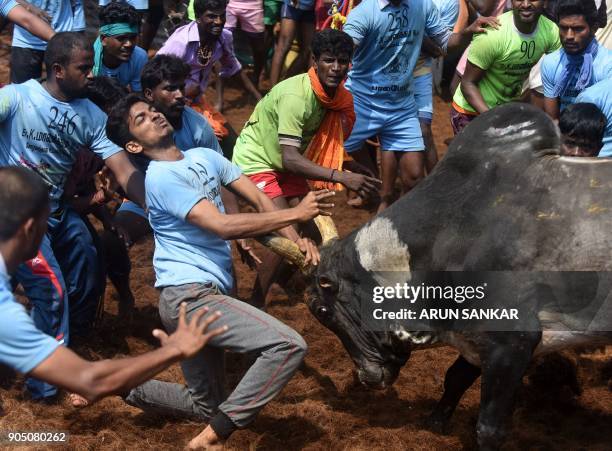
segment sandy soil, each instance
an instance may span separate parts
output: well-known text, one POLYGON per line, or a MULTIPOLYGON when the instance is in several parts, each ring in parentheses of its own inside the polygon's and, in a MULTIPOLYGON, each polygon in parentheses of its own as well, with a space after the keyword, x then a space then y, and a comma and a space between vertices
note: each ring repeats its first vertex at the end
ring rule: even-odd
MULTIPOLYGON (((458 354, 449 348, 415 352, 394 387, 382 392, 367 391, 355 382, 352 363, 334 335, 318 324, 302 302, 302 292, 299 280, 288 287, 287 293, 277 289, 268 301, 269 312, 300 332, 309 344, 309 352, 304 365, 277 399, 266 407, 249 429, 235 433, 227 444, 230 449, 304 449, 389 450, 412 449, 469 449, 475 446, 475 424, 478 412, 479 384, 469 390, 459 406, 447 435, 434 434, 423 427, 423 421, 442 393, 444 373, 458 354)), ((109 398, 83 410, 71 409, 63 399, 58 405, 41 405, 28 401, 23 392, 23 378, 2 380, 0 397, 4 415, 0 417, 0 430, 21 431, 66 431, 70 433, 69 449, 180 449, 203 428, 199 423, 152 417, 126 405, 117 397, 109 398)), ((511 434, 505 450, 534 449, 611 449, 612 442, 612 393, 606 384, 611 374, 610 362, 612 351, 575 356, 580 363, 579 376, 583 389, 581 397, 575 397, 566 389, 550 393, 526 382, 518 398, 511 434)), ((97 359, 139 354, 153 348, 156 344, 149 331, 159 326, 157 307, 158 292, 153 288, 154 276, 151 265, 153 241, 150 237, 134 246, 131 251, 133 262, 132 284, 138 307, 135 323, 129 328, 117 316, 117 298, 113 288, 108 284, 102 322, 81 352, 88 358, 97 359)), ((239 131, 254 105, 237 90, 227 87, 226 114, 233 126, 239 131)), ((340 200, 334 218, 343 236, 370 218, 367 212, 349 208, 340 200)), ((447 118, 448 106, 437 99, 434 132, 441 155, 447 149, 443 142, 451 133, 447 118)), ((239 296, 247 299, 255 276, 250 270, 235 259, 238 272, 239 296)), ((180 368, 176 365, 157 376, 166 381, 182 381, 180 368)), ((230 358, 228 383, 235 383, 240 374, 237 366, 230 358)), ((0 44, 0 61, 5 62, 9 49, 4 38, 0 44)), ((6 82, 8 67, 0 64, 0 81, 6 82)))

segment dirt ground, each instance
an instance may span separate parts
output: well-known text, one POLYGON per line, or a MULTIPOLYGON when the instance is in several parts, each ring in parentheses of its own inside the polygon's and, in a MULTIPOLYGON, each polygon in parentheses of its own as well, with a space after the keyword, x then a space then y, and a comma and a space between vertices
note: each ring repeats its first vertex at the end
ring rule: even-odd
MULTIPOLYGON (((256 421, 246 430, 236 432, 228 442, 229 449, 250 450, 336 449, 341 450, 470 449, 475 447, 475 426, 479 402, 479 384, 470 389, 460 404, 447 435, 432 433, 423 426, 423 421, 442 393, 444 373, 458 355, 451 347, 415 352, 393 387, 381 392, 368 391, 355 382, 352 363, 338 340, 312 317, 302 301, 299 279, 287 289, 288 294, 278 288, 268 300, 269 312, 291 326, 304 336, 309 346, 309 352, 304 365, 281 394, 262 411, 256 421)), ((64 400, 55 405, 42 405, 29 401, 23 393, 23 378, 3 382, 0 391, 0 402, 4 415, 0 417, 0 431, 65 431, 70 433, 69 449, 181 449, 204 425, 194 422, 153 417, 126 405, 117 397, 108 398, 84 410, 71 409, 64 400)), ((533 449, 602 450, 612 448, 612 392, 608 387, 612 349, 574 356, 580 365, 578 374, 583 390, 582 396, 575 397, 565 388, 553 394, 525 382, 518 399, 511 432, 505 450, 533 449)), ((134 324, 128 328, 117 316, 117 297, 110 283, 107 287, 103 320, 82 351, 88 358, 97 359, 139 354, 154 348, 155 340, 149 332, 160 324, 157 314, 158 292, 153 288, 154 276, 152 266, 153 240, 149 238, 133 246, 131 253, 133 263, 132 282, 138 310, 134 324)), ((239 131, 254 105, 236 89, 227 88, 226 114, 232 125, 239 131)), ((342 235, 349 233, 369 218, 369 213, 346 207, 343 194, 338 196, 335 220, 342 235)), ((448 105, 436 99, 434 133, 441 155, 446 150, 443 140, 452 134, 447 119, 448 105)), ((235 258, 238 273, 239 297, 248 298, 255 274, 235 258)), ((0 45, 0 81, 8 82, 7 54, 10 50, 5 36, 0 45)), ((183 377, 177 364, 157 376, 163 380, 181 382, 183 377)), ((240 374, 230 358, 228 382, 235 383, 240 374)))

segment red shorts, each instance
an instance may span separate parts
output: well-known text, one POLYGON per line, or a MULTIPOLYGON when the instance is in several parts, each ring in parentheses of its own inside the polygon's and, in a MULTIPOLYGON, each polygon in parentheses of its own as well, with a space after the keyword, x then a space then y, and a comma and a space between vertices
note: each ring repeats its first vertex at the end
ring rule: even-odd
POLYGON ((253 183, 271 199, 278 197, 300 197, 306 195, 310 190, 307 182, 305 178, 293 174, 273 171, 269 171, 248 175, 248 176, 253 183))

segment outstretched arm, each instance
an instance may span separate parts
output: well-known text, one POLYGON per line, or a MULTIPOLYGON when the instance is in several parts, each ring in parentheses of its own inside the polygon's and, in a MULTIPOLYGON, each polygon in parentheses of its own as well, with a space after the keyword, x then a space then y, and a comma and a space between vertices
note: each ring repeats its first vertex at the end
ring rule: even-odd
POLYGON ((106 396, 114 394, 124 394, 130 389, 143 383, 175 362, 192 357, 203 348, 211 338, 228 330, 226 326, 206 332, 212 322, 219 318, 220 313, 211 314, 202 319, 208 309, 203 309, 195 314, 190 323, 186 322, 186 307, 183 303, 180 308, 178 329, 170 336, 158 329, 153 331, 153 335, 161 341, 161 348, 136 357, 92 362, 84 360, 66 347, 60 346, 46 359, 31 371, 30 375, 55 385, 61 386, 86 398, 91 403, 106 396))
POLYGON ((324 203, 325 199, 334 195, 326 190, 309 193, 299 205, 293 208, 278 210, 274 204, 262 192, 261 194, 246 176, 242 175, 239 179, 231 183, 228 188, 236 194, 244 197, 248 202, 252 203, 259 212, 253 213, 224 214, 219 211, 214 204, 204 199, 198 202, 190 211, 187 216, 188 221, 201 228, 208 230, 226 240, 259 236, 279 230, 298 222, 305 222, 321 214, 326 215, 330 214, 328 210, 333 207, 333 204, 324 203), (256 193, 251 193, 250 184, 256 193))
POLYGON ((139 170, 135 168, 129 159, 126 151, 121 151, 113 155, 105 160, 105 164, 113 173, 117 181, 127 195, 129 199, 137 203, 145 209, 145 199, 144 176, 139 170))
POLYGON ((34 35, 46 41, 50 40, 54 36, 55 32, 45 20, 30 10, 36 8, 26 2, 18 1, 19 5, 11 9, 7 15, 8 19, 18 25, 27 30, 34 35))
POLYGON ((281 144, 282 158, 283 167, 287 171, 304 177, 308 179, 329 181, 339 183, 367 198, 377 192, 381 180, 362 174, 347 172, 341 172, 320 166, 301 155, 298 148, 290 145, 281 144))

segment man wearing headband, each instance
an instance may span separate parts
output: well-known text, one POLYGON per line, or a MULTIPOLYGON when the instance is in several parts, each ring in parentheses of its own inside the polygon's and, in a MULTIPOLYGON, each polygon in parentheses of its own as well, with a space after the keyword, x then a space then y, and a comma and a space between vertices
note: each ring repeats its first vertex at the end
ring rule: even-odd
POLYGON ((146 51, 135 45, 139 29, 140 17, 133 6, 123 3, 113 2, 101 9, 99 14, 100 22, 100 33, 94 44, 94 65, 93 72, 95 76, 106 76, 117 79, 121 85, 131 88, 132 93, 141 91, 140 76, 142 69, 148 60, 146 51))

